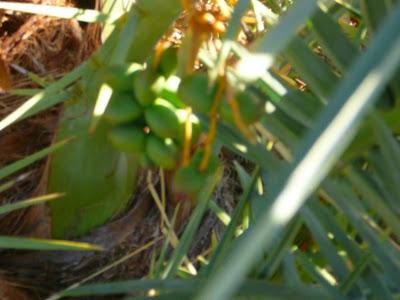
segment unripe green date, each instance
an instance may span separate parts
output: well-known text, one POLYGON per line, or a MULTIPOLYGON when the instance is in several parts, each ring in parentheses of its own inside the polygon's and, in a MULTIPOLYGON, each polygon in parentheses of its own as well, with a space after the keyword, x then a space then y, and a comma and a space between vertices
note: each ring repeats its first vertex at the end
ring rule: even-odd
POLYGON ((192 107, 195 112, 205 113, 209 112, 211 108, 213 103, 213 99, 212 94, 209 88, 208 81, 208 77, 206 73, 193 73, 183 78, 179 86, 178 91, 178 95, 181 100, 188 105, 192 107))
POLYGON ((158 98, 153 105, 146 108, 145 113, 145 118, 148 125, 153 132, 160 137, 167 138, 175 138, 179 136, 180 130, 180 124, 178 116, 176 112, 176 108, 166 100, 158 98))
POLYGON ((165 169, 172 169, 177 166, 178 158, 178 152, 179 154, 178 148, 172 139, 162 139, 157 137, 153 135, 149 135, 146 139, 146 153, 153 163, 158 166, 165 169))
POLYGON ((137 64, 122 64, 120 65, 115 65, 108 67, 103 71, 102 75, 104 82, 108 84, 114 91, 122 92, 127 91, 133 91, 132 82, 136 74, 143 68, 137 64))
POLYGON ((112 96, 105 112, 103 116, 105 119, 111 123, 116 124, 126 123, 138 119, 143 113, 143 109, 134 97, 133 93, 129 92, 114 92, 112 96))
POLYGON ((176 47, 170 47, 166 49, 165 49, 163 53, 162 54, 159 65, 159 69, 162 75, 166 78, 170 77, 173 73, 174 74, 177 68, 178 60, 177 54, 178 52, 178 48, 176 47))
POLYGON ((133 86, 137 100, 141 105, 146 106, 151 105, 156 99, 163 89, 165 84, 165 78, 157 73, 149 67, 150 68, 140 72, 136 75, 133 80, 133 86))
POLYGON ((204 151, 199 149, 192 158, 191 163, 187 166, 179 168, 174 175, 172 184, 175 191, 186 193, 190 195, 195 195, 199 193, 203 187, 207 184, 207 180, 216 170, 218 166, 218 158, 216 155, 212 155, 210 158, 209 164, 206 170, 200 171, 199 168, 204 155, 204 151))
POLYGON ((146 136, 142 128, 136 126, 131 124, 127 124, 125 125, 120 125, 113 128, 110 130, 108 137, 110 141, 113 146, 121 151, 131 153, 140 153, 144 151, 145 147, 145 138, 146 136))

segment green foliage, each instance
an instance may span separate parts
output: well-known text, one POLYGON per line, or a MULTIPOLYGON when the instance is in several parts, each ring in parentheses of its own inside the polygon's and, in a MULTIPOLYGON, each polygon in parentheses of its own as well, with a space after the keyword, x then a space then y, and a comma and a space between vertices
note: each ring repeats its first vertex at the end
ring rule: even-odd
MULTIPOLYGON (((264 116, 265 112, 265 100, 261 97, 253 92, 249 90, 245 90, 237 93, 232 101, 236 101, 238 109, 240 113, 241 118, 246 125, 249 125, 258 121, 264 116)), ((220 115, 223 120, 229 122, 233 124, 235 123, 233 113, 231 108, 228 103, 223 103, 220 108, 220 115)))
POLYGON ((68 241, 64 240, 57 240, 53 239, 49 240, 44 239, 24 238, 18 237, 0 236, 0 247, 3 248, 12 249, 35 250, 53 250, 76 251, 100 251, 104 249, 102 247, 86 243, 68 241))
MULTIPOLYGON (((400 195, 399 94, 400 3, 396 1, 277 1, 239 1, 233 6, 226 6, 226 10, 234 9, 226 34, 217 39, 216 47, 203 47, 197 54, 205 70, 190 73, 186 68, 197 28, 191 28, 178 55, 176 47, 166 47, 159 61, 153 47, 181 10, 179 1, 138 1, 116 24, 115 29, 94 58, 103 63, 98 75, 89 62, 31 98, 25 105, 0 122, 1 129, 60 100, 54 95, 80 77, 79 85, 89 89, 84 101, 68 101, 54 146, 0 170, 0 177, 4 178, 54 150, 50 165, 49 192, 67 193, 64 198, 51 202, 54 236, 81 235, 102 224, 123 209, 134 190, 135 175, 138 167, 154 166, 171 170, 173 192, 189 194, 196 201, 186 227, 175 250, 168 251, 168 232, 160 255, 149 272, 154 279, 91 285, 60 293, 66 296, 96 295, 141 292, 146 299, 146 292, 152 289, 158 299, 216 299, 397 299, 400 291, 397 281, 400 275, 400 195), (213 241, 194 271, 188 266, 187 254, 205 213, 211 205, 213 213, 227 214, 212 201, 214 190, 221 179, 222 169, 216 153, 225 146, 254 165, 252 173, 237 164, 236 168, 242 189, 240 198, 217 243, 213 241), (249 9, 255 17, 255 23, 245 24, 251 43, 247 48, 236 41, 240 25, 240 17, 249 9), (215 140, 207 138, 193 148, 201 132, 213 136, 215 128, 215 140), (62 140, 77 135, 76 140, 64 146, 62 140)), ((73 89, 68 89, 63 96, 71 96, 73 89)))

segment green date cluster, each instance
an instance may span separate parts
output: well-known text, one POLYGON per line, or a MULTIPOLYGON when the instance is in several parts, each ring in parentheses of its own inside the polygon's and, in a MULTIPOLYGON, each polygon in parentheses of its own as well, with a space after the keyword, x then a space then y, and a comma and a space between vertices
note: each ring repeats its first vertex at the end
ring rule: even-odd
MULTIPOLYGON (((138 155, 142 166, 157 166, 169 170, 176 170, 174 180, 185 192, 197 192, 211 170, 215 170, 218 160, 215 152, 210 158, 208 168, 199 171, 204 151, 199 144, 196 149, 191 148, 191 160, 182 167, 183 148, 188 138, 187 126, 190 121, 190 145, 195 146, 201 134, 201 125, 196 113, 208 115, 215 101, 216 89, 211 87, 206 72, 196 72, 185 76, 181 79, 175 76, 177 64, 177 49, 170 48, 165 51, 158 62, 149 61, 145 67, 138 65, 119 65, 108 68, 104 73, 104 81, 112 88, 113 93, 103 117, 113 125, 109 133, 109 141, 113 146, 121 151, 138 155), (186 108, 191 107, 192 112, 186 108)), ((264 113, 264 102, 248 89, 243 88, 235 93, 235 102, 243 124, 249 125, 257 121, 264 113)), ((227 123, 235 125, 235 119, 228 99, 223 95, 218 108, 217 118, 227 123)))
POLYGON ((109 140, 111 144, 121 151, 139 155, 141 163, 145 166, 154 165, 167 169, 173 169, 178 166, 185 132, 185 124, 188 118, 191 123, 192 133, 191 139, 194 143, 200 133, 200 124, 198 118, 194 115, 189 115, 183 103, 177 100, 167 88, 171 83, 172 67, 165 62, 165 54, 156 69, 152 67, 151 61, 145 69, 137 65, 121 65, 108 68, 104 75, 105 82, 113 89, 113 93, 103 117, 113 125, 109 133, 109 140))

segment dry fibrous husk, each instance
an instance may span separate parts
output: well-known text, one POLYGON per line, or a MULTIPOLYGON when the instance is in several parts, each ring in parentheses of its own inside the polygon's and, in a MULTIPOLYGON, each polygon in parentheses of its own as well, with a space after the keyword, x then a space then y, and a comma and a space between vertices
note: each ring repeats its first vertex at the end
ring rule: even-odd
MULTIPOLYGON (((49 81, 55 80, 78 65, 90 55, 100 44, 100 34, 98 26, 94 25, 88 26, 83 29, 76 20, 64 20, 40 16, 32 16, 6 12, 1 19, 0 28, 0 55, 6 63, 10 69, 14 88, 25 88, 38 87, 26 73, 31 72, 44 78, 49 81), (13 23, 14 19, 18 20, 13 23)), ((58 109, 57 107, 11 126, 0 132, 0 166, 4 166, 35 152, 50 144, 56 125, 58 117, 58 109)), ((29 178, 37 181, 35 170, 44 164, 36 164, 30 168, 31 174, 14 187, 24 193, 13 191, 7 191, 6 201, 0 194, 0 202, 16 200, 9 198, 11 194, 16 195, 12 198, 20 198, 17 196, 27 196, 33 190, 29 187, 29 178)), ((0 95, 0 119, 4 118, 26 101, 27 97, 6 95, 0 95)), ((23 2, 39 3, 64 6, 72 5, 72 1, 64 0, 52 0, 36 1, 18 1, 23 2)))
MULTIPOLYGON (((65 20, 10 11, 1 11, 0 16, 0 56, 8 67, 11 75, 13 88, 36 88, 40 87, 29 78, 28 72, 38 75, 50 82, 57 79, 71 70, 87 58, 100 44, 100 28, 96 25, 81 26, 76 20, 65 20)), ((23 158, 49 145, 53 138, 59 116, 60 105, 11 126, 0 132, 0 168, 23 158)), ((42 295, 49 293, 45 283, 54 273, 46 271, 51 268, 51 264, 43 261, 32 265, 24 264, 24 256, 30 252, 3 250, 0 255, 1 269, 8 273, 8 280, 0 280, 1 299, 40 299, 42 295), (13 264, 6 263, 8 258, 19 263, 13 264), (30 292, 24 292, 22 288, 30 292)), ((45 205, 39 205, 26 209, 20 210, 0 216, 0 235, 15 235, 48 238, 50 229, 47 209, 45 205)), ((38 186, 43 174, 46 159, 43 159, 11 177, 5 180, 17 180, 12 188, 0 194, 0 204, 10 203, 38 195, 40 189, 38 186)), ((0 120, 16 109, 29 98, 5 94, 0 96, 0 120)), ((65 6, 75 5, 73 1, 65 0, 22 0, 16 2, 65 6)), ((41 252, 34 252, 30 254, 38 254, 41 252)))
POLYGON ((29 300, 33 298, 29 296, 28 295, 28 294, 22 290, 20 286, 19 286, 13 282, 6 279, 2 277, 0 277, 0 299, 7 300, 12 300, 16 299, 21 300, 29 300))

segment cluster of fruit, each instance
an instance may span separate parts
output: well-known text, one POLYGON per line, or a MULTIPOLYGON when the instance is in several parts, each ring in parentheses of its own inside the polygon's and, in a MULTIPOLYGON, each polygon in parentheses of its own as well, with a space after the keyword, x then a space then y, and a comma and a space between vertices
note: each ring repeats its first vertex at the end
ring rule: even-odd
POLYGON ((109 139, 112 145, 122 151, 139 155, 141 163, 146 166, 153 164, 166 169, 172 169, 177 167, 179 163, 181 145, 184 139, 186 122, 190 122, 192 127, 192 141, 200 135, 200 127, 199 120, 185 109, 185 105, 177 100, 170 97, 173 93, 168 93, 168 87, 172 71, 170 64, 166 65, 166 58, 170 62, 170 55, 165 55, 156 69, 150 65, 144 69, 138 65, 121 65, 110 67, 104 75, 105 82, 114 90, 108 106, 103 116, 106 121, 110 122, 113 126, 109 133, 109 139))
POLYGON ((218 161, 215 155, 211 158, 207 170, 199 171, 200 162, 204 154, 202 150, 194 147, 200 136, 201 132, 200 121, 191 111, 186 104, 177 97, 177 86, 179 79, 173 75, 176 67, 176 50, 170 49, 164 52, 156 68, 150 61, 145 69, 137 64, 112 66, 104 73, 104 81, 114 90, 103 118, 112 125, 108 137, 111 144, 120 151, 138 155, 142 167, 157 166, 169 170, 175 170, 174 177, 174 186, 180 192, 194 195, 203 187, 208 176, 216 170, 218 161), (186 164, 182 164, 184 143, 189 141, 189 155, 195 152, 186 164))
MULTIPOLYGON (((154 165, 168 170, 175 169, 174 182, 186 192, 192 193, 199 190, 208 174, 215 169, 218 161, 215 154, 208 158, 207 168, 201 167, 202 158, 205 154, 201 146, 193 147, 197 142, 201 133, 200 122, 195 113, 209 114, 215 101, 218 83, 214 89, 210 88, 207 74, 203 72, 195 72, 180 79, 175 76, 177 61, 177 49, 170 48, 164 51, 160 59, 148 62, 146 67, 138 65, 122 65, 110 67, 104 75, 105 82, 114 90, 108 106, 103 117, 113 125, 109 133, 109 139, 112 145, 124 152, 137 154, 143 166, 154 165), (185 151, 190 156, 194 151, 196 153, 185 162, 185 151), (189 184, 187 179, 193 177, 197 180, 190 180, 194 185, 189 184)), ((240 122, 246 126, 258 120, 262 116, 264 109, 264 104, 257 95, 248 89, 241 89, 234 94, 235 109, 239 114, 240 122)), ((226 122, 237 125, 237 119, 229 99, 223 94, 216 117, 226 122)))

